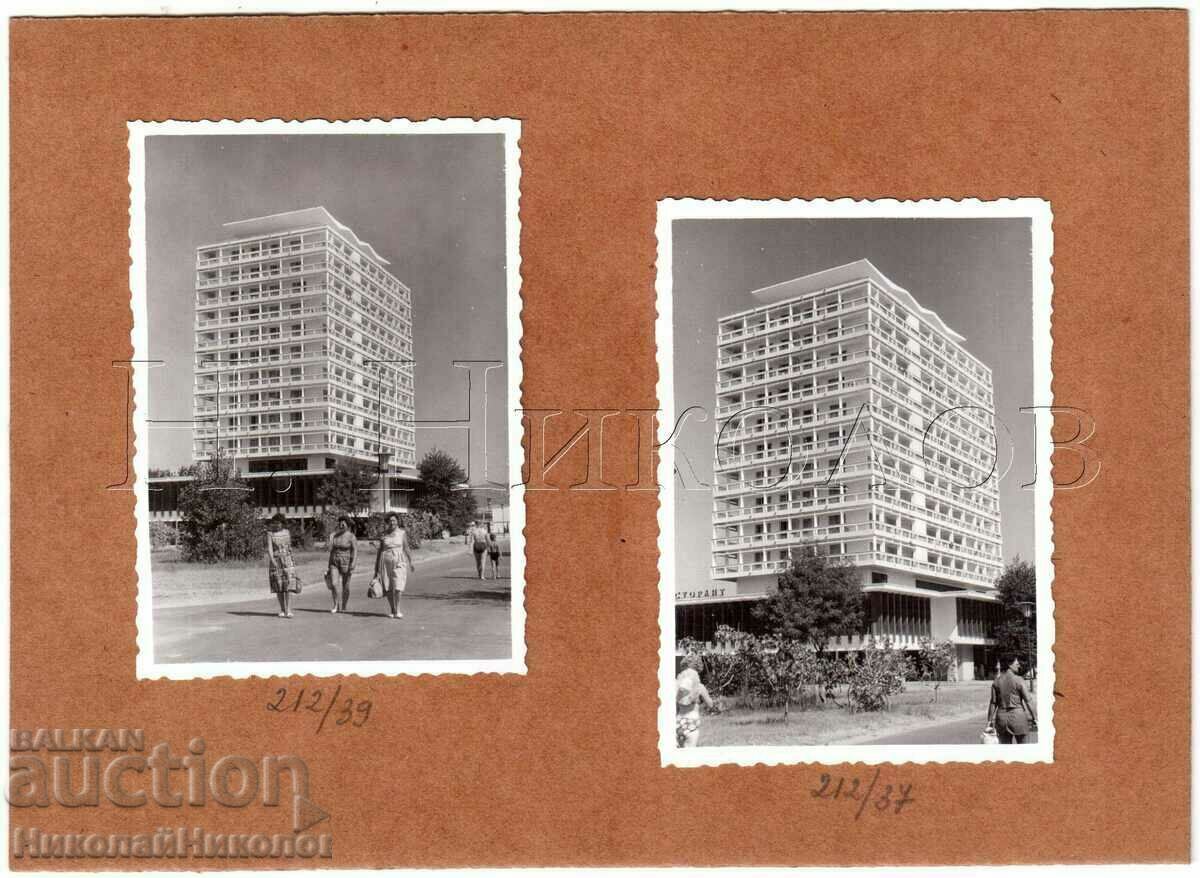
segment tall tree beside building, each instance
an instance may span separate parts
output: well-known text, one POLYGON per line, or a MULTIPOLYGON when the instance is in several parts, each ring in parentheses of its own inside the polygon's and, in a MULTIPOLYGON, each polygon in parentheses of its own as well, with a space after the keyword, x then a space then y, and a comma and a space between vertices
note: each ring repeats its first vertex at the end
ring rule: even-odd
POLYGON ((469 522, 476 517, 476 505, 472 493, 462 487, 466 481, 466 472, 454 458, 439 449, 434 449, 426 454, 418 464, 418 472, 421 481, 414 491, 412 509, 417 512, 427 512, 437 516, 455 534, 464 532, 469 522))
POLYGON ((997 649, 1002 653, 1010 653, 1021 659, 1022 663, 1036 662, 1037 649, 1036 582, 1035 568, 1032 564, 1017 557, 1008 563, 996 582, 996 586, 1003 610, 1003 620, 994 632, 997 649), (1021 604, 1031 611, 1027 621, 1021 604))
POLYGON ((357 517, 370 509, 373 491, 379 487, 380 482, 376 470, 367 465, 339 460, 334 470, 317 485, 315 495, 318 502, 328 508, 335 508, 341 512, 357 517))
POLYGON ((194 479, 180 491, 179 506, 180 513, 179 536, 182 560, 210 563, 228 559, 244 559, 265 553, 265 530, 251 501, 251 489, 241 478, 232 461, 220 458, 196 466, 194 479))
POLYGON ((784 640, 798 640, 813 648, 818 653, 824 652, 831 638, 841 635, 855 635, 865 630, 867 618, 866 602, 857 568, 851 564, 838 561, 809 545, 793 552, 789 568, 778 577, 778 590, 752 611, 776 636, 784 640))

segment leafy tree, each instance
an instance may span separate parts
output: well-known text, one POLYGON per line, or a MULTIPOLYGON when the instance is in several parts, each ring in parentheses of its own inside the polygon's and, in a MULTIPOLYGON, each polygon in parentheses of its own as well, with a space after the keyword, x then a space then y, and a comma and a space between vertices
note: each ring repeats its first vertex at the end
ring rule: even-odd
POLYGON ((922 677, 933 682, 933 701, 937 702, 941 681, 948 679, 950 668, 954 666, 956 658, 956 645, 950 640, 936 642, 924 636, 920 642, 920 649, 917 660, 922 671, 922 677))
POLYGON ((461 465, 450 455, 436 448, 426 454, 417 466, 421 481, 414 491, 412 506, 413 511, 428 513, 435 516, 454 533, 464 533, 469 522, 477 517, 475 500, 470 491, 459 489, 467 477, 461 465))
POLYGON ((332 507, 356 518, 370 508, 373 492, 379 486, 379 478, 375 469, 367 465, 343 461, 339 461, 332 473, 324 477, 316 487, 315 496, 317 501, 326 507, 332 507))
POLYGON ((819 655, 823 653, 832 637, 860 633, 866 628, 867 608, 857 569, 852 564, 835 562, 827 555, 806 547, 793 553, 789 569, 779 576, 777 591, 751 611, 781 640, 797 640, 812 648, 819 655))
POLYGON ((243 559, 253 557, 265 550, 265 530, 251 501, 251 492, 229 459, 218 459, 195 466, 195 479, 180 491, 179 506, 180 512, 179 536, 182 560, 211 563, 227 559, 243 559))
POLYGON ((1007 652, 1019 657, 1023 663, 1036 661, 1037 651, 1036 634, 1037 628, 1036 605, 1036 577, 1034 565, 1017 557, 1007 565, 997 581, 996 585, 1002 608, 1003 620, 994 632, 997 649, 1002 653, 1007 652), (1032 604, 1030 617, 1027 622, 1022 611, 1021 603, 1032 604))

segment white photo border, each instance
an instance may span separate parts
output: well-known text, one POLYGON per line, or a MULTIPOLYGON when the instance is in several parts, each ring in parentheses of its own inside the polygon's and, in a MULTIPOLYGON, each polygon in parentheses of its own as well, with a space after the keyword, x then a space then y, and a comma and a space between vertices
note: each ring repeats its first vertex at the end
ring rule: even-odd
POLYGON ((502 134, 504 139, 508 429, 509 473, 520 473, 523 462, 522 424, 519 412, 522 376, 522 311, 519 214, 521 121, 513 118, 478 119, 448 118, 417 120, 399 118, 355 120, 271 120, 128 121, 130 162, 130 287, 131 291, 134 401, 131 414, 134 445, 133 465, 137 551, 135 567, 137 578, 137 644, 136 675, 138 679, 192 679, 355 675, 526 674, 525 541, 525 485, 509 483, 511 576, 510 633, 511 655, 508 659, 161 663, 155 662, 147 482, 148 473, 147 424, 148 370, 135 364, 149 360, 147 292, 145 141, 147 136, 407 134, 502 134))
POLYGON ((1044 199, 1027 197, 987 201, 976 199, 925 199, 917 201, 836 199, 750 200, 662 199, 657 206, 656 340, 659 375, 657 391, 660 412, 659 503, 660 657, 658 727, 661 765, 681 767, 736 765, 932 763, 1052 763, 1054 738, 1054 643, 1052 482, 1051 469, 1053 415, 1046 407, 1053 405, 1051 356, 1053 241, 1051 205, 1044 199), (675 475, 675 450, 668 437, 675 424, 673 341, 673 224, 676 220, 791 219, 1027 218, 1032 222, 1033 390, 1036 477, 1034 486, 1035 556, 1039 680, 1035 697, 1038 713, 1038 742, 1022 746, 950 745, 743 745, 679 748, 675 736, 675 475))

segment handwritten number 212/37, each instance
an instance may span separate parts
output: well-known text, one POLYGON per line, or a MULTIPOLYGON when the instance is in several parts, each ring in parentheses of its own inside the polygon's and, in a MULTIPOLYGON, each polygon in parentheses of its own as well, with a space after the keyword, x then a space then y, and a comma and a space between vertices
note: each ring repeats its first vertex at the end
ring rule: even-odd
POLYGON ((289 699, 289 688, 281 687, 275 691, 276 698, 265 706, 269 711, 283 713, 287 712, 296 713, 304 711, 322 715, 318 732, 332 713, 336 726, 350 725, 360 728, 368 721, 373 703, 368 700, 358 700, 353 697, 339 698, 341 686, 326 701, 327 695, 324 689, 308 690, 301 688, 289 699))
POLYGON ((861 783, 858 778, 847 779, 843 777, 834 778, 828 774, 821 774, 819 788, 811 789, 811 797, 831 800, 846 799, 866 804, 864 799, 869 797, 877 812, 885 812, 894 806, 894 813, 899 814, 904 806, 916 801, 911 797, 912 784, 895 785, 885 784, 881 789, 876 786, 878 775, 873 779, 869 789, 860 789, 861 783))

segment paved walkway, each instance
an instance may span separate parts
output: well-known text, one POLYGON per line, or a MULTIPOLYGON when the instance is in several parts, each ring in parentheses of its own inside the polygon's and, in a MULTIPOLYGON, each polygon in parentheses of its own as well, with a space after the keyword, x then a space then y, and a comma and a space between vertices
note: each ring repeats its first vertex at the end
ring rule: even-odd
MULTIPOLYGON (((982 717, 977 716, 966 719, 913 729, 905 732, 892 734, 867 741, 861 741, 855 743, 874 745, 933 745, 956 744, 980 744, 979 736, 984 726, 982 717)), ((1033 743, 1037 741, 1037 733, 1033 732, 1025 743, 1033 743)))
POLYGON ((331 598, 322 581, 305 584, 304 592, 293 599, 293 620, 278 619, 278 600, 263 587, 262 597, 251 601, 155 609, 155 657, 159 663, 257 661, 505 659, 511 657, 509 557, 503 556, 500 580, 478 580, 472 554, 464 548, 462 552, 426 560, 409 577, 407 589, 401 601, 402 620, 389 619, 387 600, 365 597, 370 568, 355 575, 347 614, 330 614, 331 598))

